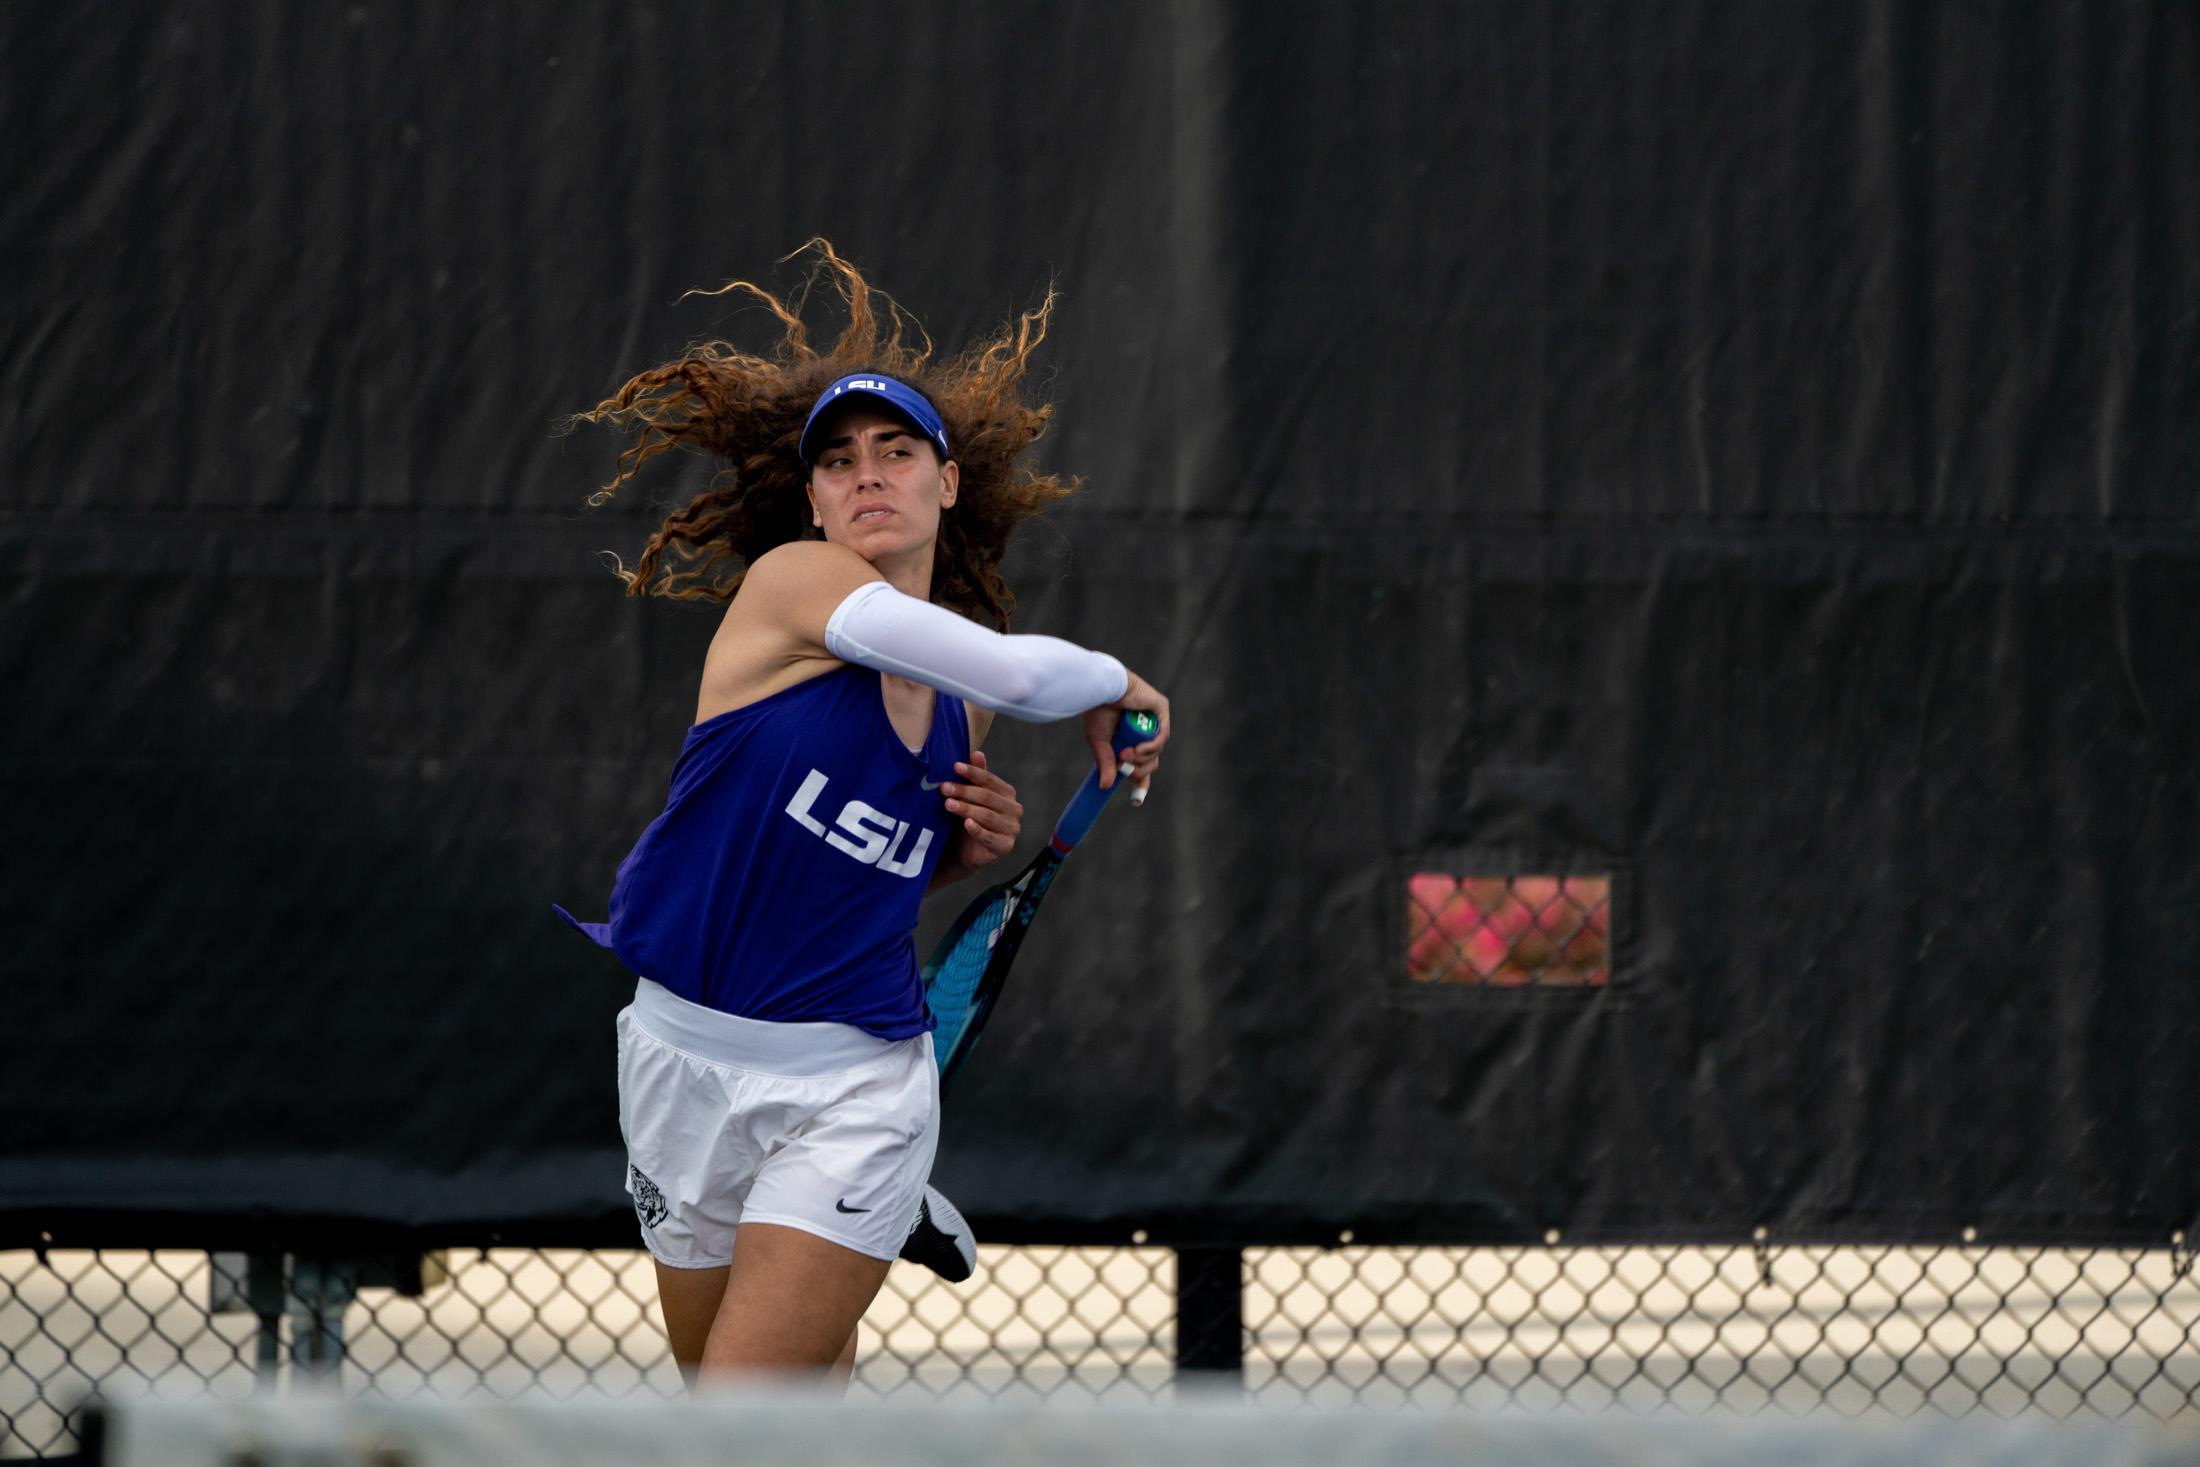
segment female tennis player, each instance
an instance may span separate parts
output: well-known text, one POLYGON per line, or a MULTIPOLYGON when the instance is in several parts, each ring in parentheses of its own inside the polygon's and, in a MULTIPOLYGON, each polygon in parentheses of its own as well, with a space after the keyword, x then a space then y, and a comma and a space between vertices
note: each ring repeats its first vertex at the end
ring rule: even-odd
POLYGON ((630 593, 730 600, 704 662, 696 714, 673 770, 667 804, 619 867, 607 923, 575 925, 618 953, 640 980, 618 1023, 620 1119, 629 1155, 627 1182, 657 1274, 672 1349, 687 1376, 852 1367, 858 1325, 918 1217, 938 1139, 938 1084, 912 932, 925 890, 992 864, 1016 844, 1022 806, 978 749, 995 712, 1034 721, 1078 718, 1106 783, 1129 776, 1144 796, 1169 734, 1167 699, 1112 657, 1048 637, 1006 634, 1013 599, 997 567, 1017 524, 1073 487, 1024 464, 1051 411, 1023 403, 1020 381, 1047 327, 1053 299, 961 357, 940 363, 920 328, 820 240, 817 265, 847 310, 850 323, 828 351, 811 348, 795 302, 741 281, 725 288, 760 300, 784 329, 768 358, 709 343, 634 379, 582 419, 638 429, 600 503, 659 452, 698 448, 729 465, 709 490, 665 520, 633 567, 618 567, 630 593), (1120 709, 1152 710, 1161 733, 1117 762, 1109 736, 1120 709))

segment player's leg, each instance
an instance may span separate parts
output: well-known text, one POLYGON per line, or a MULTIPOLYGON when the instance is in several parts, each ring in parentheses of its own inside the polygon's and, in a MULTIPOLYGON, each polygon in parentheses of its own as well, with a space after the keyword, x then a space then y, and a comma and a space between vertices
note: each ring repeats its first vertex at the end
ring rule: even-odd
MULTIPOLYGON (((696 1384, 711 1329, 724 1298, 729 1267, 703 1268, 673 1268, 658 1262, 656 1266, 660 1305, 672 1351, 684 1382, 692 1389, 696 1384)), ((851 1378, 861 1333, 852 1329, 829 1374, 843 1385, 851 1378)))
POLYGON ((671 1348, 683 1379, 693 1388, 709 1335, 724 1296, 729 1267, 677 1268, 656 1262, 660 1306, 671 1348))
POLYGON ((703 1376, 717 1381, 747 1373, 834 1369, 852 1361, 855 1329, 885 1280, 891 1262, 795 1228, 766 1222, 745 1222, 737 1231, 731 1267, 701 1358, 703 1376))
POLYGON ((633 1009, 621 1015, 621 1125, 629 1150, 628 1187, 659 1275, 667 1332, 684 1374, 713 1376, 748 1371, 847 1370, 858 1320, 873 1300, 920 1210, 937 1140, 937 1072, 927 1036, 887 1043, 840 1024, 768 1024, 702 1010, 641 985, 633 1009), (677 1034, 678 1046, 657 1037, 660 1028, 677 1034))
POLYGON ((745 1173, 753 1170, 737 1127, 729 1125, 727 1089, 734 1081, 724 1069, 669 1045, 648 1028, 639 1016, 649 984, 639 986, 636 1003, 618 1016, 620 1127, 628 1149, 626 1188, 655 1268, 661 1311, 673 1354, 683 1377, 692 1387, 710 1329, 723 1295, 745 1173))
POLYGON ((937 1143, 937 1071, 927 1037, 881 1047, 847 1069, 818 1077, 776 1113, 780 1125, 744 1201, 723 1301, 706 1345, 702 1372, 709 1377, 746 1370, 832 1370, 844 1376, 852 1364, 855 1329, 884 1282, 920 1211, 937 1143))
MULTIPOLYGON (((924 1265, 948 1282, 960 1283, 972 1276, 975 1262, 975 1244, 968 1225, 953 1203, 927 1183, 917 1214, 899 1253, 900 1258, 924 1265)), ((829 1373, 843 1387, 851 1380, 860 1342, 860 1328, 851 1331, 829 1373)), ((695 1376, 690 1360, 698 1360, 711 1319, 702 1315, 700 1330, 691 1336, 695 1355, 680 1355, 681 1346, 676 1340, 675 1351, 692 1386, 695 1376)), ((709 1295, 709 1308, 716 1310, 718 1295, 709 1295)), ((706 1295, 700 1287, 694 1294, 699 1303, 706 1295)), ((717 1287, 722 1295, 724 1282, 722 1272, 717 1287)))
POLYGON ((860 1332, 860 1328, 851 1332, 839 1358, 832 1367, 831 1375, 844 1388, 852 1377, 856 1355, 858 1351, 860 1332))

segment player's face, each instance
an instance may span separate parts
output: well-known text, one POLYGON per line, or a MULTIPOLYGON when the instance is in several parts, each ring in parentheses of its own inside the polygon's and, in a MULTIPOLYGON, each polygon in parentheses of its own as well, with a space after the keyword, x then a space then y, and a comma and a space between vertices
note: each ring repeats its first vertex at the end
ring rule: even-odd
POLYGON ((857 404, 837 415, 825 430, 825 445, 812 466, 809 489, 814 521, 829 541, 847 546, 872 561, 928 545, 936 539, 941 511, 955 502, 960 470, 952 461, 942 463, 934 446, 898 416, 857 404))

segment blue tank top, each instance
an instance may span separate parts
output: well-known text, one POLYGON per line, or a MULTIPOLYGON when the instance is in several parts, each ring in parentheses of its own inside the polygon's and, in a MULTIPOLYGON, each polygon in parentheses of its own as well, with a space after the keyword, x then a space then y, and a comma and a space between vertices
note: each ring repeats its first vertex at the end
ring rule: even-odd
POLYGON ((629 968, 690 1002, 765 1022, 844 1022, 891 1041, 912 1037, 934 1027, 922 995, 913 935, 924 891, 957 823, 937 789, 970 754, 967 713, 960 698, 940 694, 924 748, 913 754, 887 717, 878 672, 850 664, 690 727, 675 765, 664 811, 649 825, 618 869, 607 923, 580 923, 561 907, 558 915, 619 956, 629 968))

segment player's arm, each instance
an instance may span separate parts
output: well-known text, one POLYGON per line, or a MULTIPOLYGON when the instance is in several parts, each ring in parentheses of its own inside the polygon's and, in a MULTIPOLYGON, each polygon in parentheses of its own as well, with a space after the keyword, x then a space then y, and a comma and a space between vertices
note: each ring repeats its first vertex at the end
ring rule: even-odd
POLYGON ((1028 721, 1053 721, 1083 714, 1087 740, 1101 770, 1101 788, 1111 788, 1117 775, 1117 758, 1110 744, 1118 712, 1129 708, 1154 712, 1159 727, 1155 738, 1134 748, 1122 759, 1127 772, 1145 788, 1169 734, 1168 699, 1113 657, 1049 636, 994 632, 948 610, 905 595, 881 580, 855 588, 831 613, 825 635, 826 648, 836 657, 921 682, 995 712, 1028 721))
MULTIPOLYGON (((1101 787, 1115 784, 1115 758, 1108 742, 1115 723, 1111 709, 1145 708, 1159 719, 1159 733, 1123 757, 1141 788, 1149 782, 1168 736, 1168 698, 1112 656, 1051 637, 998 631, 894 589, 855 551, 827 541, 794 541, 756 557, 720 630, 730 665, 749 670, 753 696, 777 690, 791 665, 819 660, 854 663, 921 683, 995 713, 1041 722, 1085 715, 1085 738, 1102 770, 1101 787)), ((731 696, 724 707, 747 701, 731 696)))
MULTIPOLYGON (((758 559, 750 568, 735 607, 745 602, 751 623, 775 636, 791 657, 828 657, 917 681, 996 713, 1034 722, 1054 721, 1109 708, 1143 708, 1155 712, 1163 724, 1157 738, 1131 754, 1143 777, 1167 737, 1167 700, 1113 657, 1054 637, 994 632, 952 611, 897 591, 855 552, 826 542, 806 541, 782 545, 758 559)), ((1114 779, 1113 763, 1104 733, 1094 752, 1105 764, 1104 787, 1114 779)))
POLYGON ((748 570, 732 611, 748 641, 770 641, 786 660, 831 659, 861 665, 924 684, 988 710, 1032 722, 1065 719, 1123 696, 1131 677, 1116 659, 1053 637, 998 633, 952 611, 898 591, 852 550, 820 540, 785 543, 757 559, 748 570))

